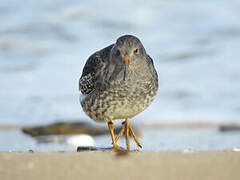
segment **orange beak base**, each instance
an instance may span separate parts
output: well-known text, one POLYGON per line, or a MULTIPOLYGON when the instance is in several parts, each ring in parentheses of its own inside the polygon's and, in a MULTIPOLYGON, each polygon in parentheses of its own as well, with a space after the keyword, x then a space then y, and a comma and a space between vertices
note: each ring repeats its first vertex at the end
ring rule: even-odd
POLYGON ((129 57, 128 56, 124 56, 123 58, 127 66, 129 63, 129 57))
POLYGON ((124 75, 123 80, 125 81, 127 77, 127 70, 129 62, 129 57, 128 56, 124 56, 123 58, 124 62, 124 75))

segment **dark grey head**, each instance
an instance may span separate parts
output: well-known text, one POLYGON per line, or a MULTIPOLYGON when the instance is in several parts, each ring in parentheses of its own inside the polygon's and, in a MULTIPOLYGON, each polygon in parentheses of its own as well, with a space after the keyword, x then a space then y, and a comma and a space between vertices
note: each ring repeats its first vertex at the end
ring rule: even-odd
POLYGON ((130 35, 126 35, 119 37, 116 42, 111 51, 110 60, 111 61, 113 61, 113 63, 119 64, 123 63, 124 67, 124 75, 123 79, 126 80, 127 73, 127 69, 130 67, 138 66, 137 65, 143 63, 140 61, 143 61, 146 54, 145 50, 141 42, 137 37, 130 35))

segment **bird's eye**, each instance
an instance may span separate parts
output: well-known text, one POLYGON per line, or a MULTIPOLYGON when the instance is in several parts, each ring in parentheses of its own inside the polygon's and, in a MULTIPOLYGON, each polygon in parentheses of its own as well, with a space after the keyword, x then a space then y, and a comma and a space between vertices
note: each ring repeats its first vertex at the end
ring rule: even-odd
POLYGON ((137 49, 135 49, 134 52, 136 54, 140 51, 137 49))
POLYGON ((118 49, 116 52, 116 56, 119 56, 120 55, 120 51, 118 49))

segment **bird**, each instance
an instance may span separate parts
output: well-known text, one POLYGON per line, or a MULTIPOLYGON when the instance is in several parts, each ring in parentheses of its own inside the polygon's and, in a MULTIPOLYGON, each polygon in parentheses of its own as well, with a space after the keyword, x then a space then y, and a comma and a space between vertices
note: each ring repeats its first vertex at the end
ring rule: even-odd
POLYGON ((92 119, 97 122, 107 122, 112 141, 112 146, 111 151, 130 151, 129 134, 131 134, 138 147, 142 148, 142 147, 130 125, 129 119, 135 116, 144 110, 150 105, 157 93, 158 89, 158 75, 151 57, 147 53, 141 41, 135 35, 123 35, 116 40, 116 42, 92 54, 87 60, 84 66, 79 82, 79 91, 81 91, 80 103, 85 113, 92 119), (123 127, 117 136, 114 135, 114 126, 113 121, 119 119, 124 119, 123 124, 122 122, 123 127), (126 144, 126 149, 123 148, 117 145, 118 139, 125 134, 126 144))

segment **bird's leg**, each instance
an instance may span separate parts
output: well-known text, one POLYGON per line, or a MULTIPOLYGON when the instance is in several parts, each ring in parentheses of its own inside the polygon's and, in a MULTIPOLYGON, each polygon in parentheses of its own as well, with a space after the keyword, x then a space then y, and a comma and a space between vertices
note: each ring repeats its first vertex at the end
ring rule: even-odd
POLYGON ((130 126, 128 119, 127 117, 124 122, 121 124, 125 125, 123 127, 115 139, 115 142, 117 142, 120 137, 125 133, 123 132, 127 132, 125 134, 126 142, 127 150, 129 151, 130 148, 129 143, 129 133, 131 134, 134 140, 138 147, 139 146, 141 149, 142 147, 135 134, 133 130, 130 126))
POLYGON ((130 133, 132 136, 136 144, 141 148, 142 148, 142 147, 137 138, 132 128, 129 126, 130 133))
POLYGON ((129 122, 128 122, 128 119, 125 119, 127 120, 122 123, 124 126, 118 135, 115 139, 116 143, 117 142, 119 138, 123 135, 126 130, 129 129, 129 131, 133 138, 136 144, 141 148, 142 148, 142 147, 135 134, 133 130, 130 126, 129 122), (127 121, 128 123, 128 124, 126 127, 126 123, 127 121))
POLYGON ((127 151, 131 150, 130 149, 129 140, 129 126, 130 128, 128 118, 126 118, 125 121, 125 128, 126 132, 125 136, 126 140, 127 151))
MULTIPOLYGON (((120 137, 124 134, 125 130, 125 126, 123 126, 123 127, 115 139, 116 143, 120 137)), ((126 122, 121 123, 124 125, 125 123, 126 122)))
POLYGON ((108 125, 109 129, 112 140, 113 147, 111 151, 122 151, 125 150, 117 146, 114 135, 114 125, 111 120, 110 122, 109 120, 108 125))

